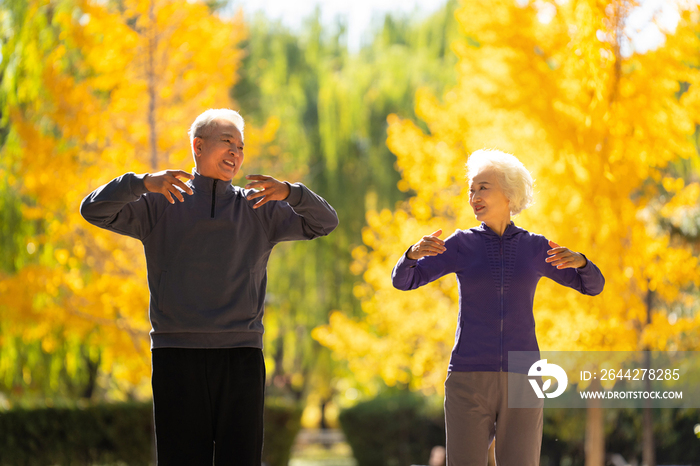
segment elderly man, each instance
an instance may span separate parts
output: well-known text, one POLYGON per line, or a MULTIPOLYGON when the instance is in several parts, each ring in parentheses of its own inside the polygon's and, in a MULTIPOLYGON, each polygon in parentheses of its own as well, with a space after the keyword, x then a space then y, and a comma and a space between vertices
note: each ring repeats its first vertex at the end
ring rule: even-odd
POLYGON ((271 250, 280 241, 311 239, 329 234, 337 225, 338 219, 334 210, 327 202, 300 183, 281 182, 269 176, 249 175, 245 188, 232 186, 231 181, 239 171, 244 159, 244 120, 237 112, 227 109, 211 109, 198 116, 190 128, 190 140, 195 162, 193 175, 178 169, 140 175, 127 173, 100 187, 85 198, 81 207, 82 217, 96 226, 139 239, 144 245, 147 262, 150 305, 152 360, 152 379, 158 465, 232 465, 261 466, 265 370, 262 348, 264 298, 267 280, 266 267, 271 250))

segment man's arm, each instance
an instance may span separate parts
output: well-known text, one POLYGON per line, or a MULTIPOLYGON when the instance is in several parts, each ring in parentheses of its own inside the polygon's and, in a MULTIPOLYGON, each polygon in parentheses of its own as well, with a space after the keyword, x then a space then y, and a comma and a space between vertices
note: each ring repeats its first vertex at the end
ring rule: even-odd
POLYGON ((267 233, 269 241, 275 243, 283 241, 310 239, 327 235, 338 226, 338 218, 336 212, 324 199, 300 183, 291 184, 286 182, 281 182, 271 177, 262 175, 247 175, 247 179, 252 181, 246 185, 247 189, 252 188, 258 190, 250 192, 247 196, 248 200, 261 199, 253 205, 267 233))
POLYGON ((174 186, 182 187, 188 194, 192 193, 191 189, 177 178, 192 178, 191 174, 177 170, 169 170, 153 174, 142 174, 126 173, 95 190, 83 200, 80 210, 83 217, 93 225, 142 240, 149 234, 159 215, 155 206, 148 203, 143 195, 149 192, 156 192, 164 194, 170 203, 174 203, 174 197, 181 201, 184 199, 181 192, 174 186))

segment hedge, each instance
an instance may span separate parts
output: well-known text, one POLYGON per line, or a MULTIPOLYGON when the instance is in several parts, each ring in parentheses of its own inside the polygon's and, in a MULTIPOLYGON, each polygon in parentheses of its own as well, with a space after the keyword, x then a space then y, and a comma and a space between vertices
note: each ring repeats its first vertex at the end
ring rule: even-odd
MULTIPOLYGON (((428 403, 419 396, 408 393, 386 395, 367 401, 341 412, 339 419, 342 428, 359 466, 405 466, 413 464, 427 464, 431 447, 445 444, 443 409, 428 408, 428 403)), ((700 423, 700 409, 654 409, 653 414, 657 464, 667 464, 700 466, 700 440, 694 432, 694 427, 700 423)), ((584 466, 585 409, 545 409, 541 466, 584 466)), ((607 409, 605 415, 606 452, 621 454, 627 461, 642 459, 642 411, 638 409, 607 409)))
MULTIPOLYGON (((0 413, 0 466, 38 466, 59 465, 63 466, 124 463, 130 466, 152 465, 152 403, 138 403, 103 404, 81 408, 65 408, 17 409, 0 413)), ((265 432, 264 461, 271 466, 287 466, 292 445, 300 427, 301 407, 268 399, 265 410, 265 432)))
POLYGON ((358 466, 404 466, 414 464, 426 464, 432 448, 436 445, 445 445, 444 422, 442 410, 430 409, 424 398, 410 393, 401 392, 397 394, 381 396, 340 412, 339 421, 348 443, 351 447, 358 466))
MULTIPOLYGON (((700 466, 700 440, 694 432, 694 426, 700 424, 700 409, 665 408, 652 410, 656 459, 656 464, 700 466)), ((545 409, 541 466, 557 466, 562 463, 572 466, 584 466, 584 444, 586 409, 545 409)), ((629 462, 642 459, 643 417, 641 409, 604 409, 605 448, 608 454, 620 454, 629 462)))
POLYGON ((265 408, 265 419, 264 421, 265 429, 263 455, 263 461, 270 466, 287 466, 289 461, 292 448, 297 435, 301 427, 301 419, 303 410, 303 406, 296 404, 292 404, 279 400, 267 400, 265 408))
POLYGON ((0 466, 88 465, 97 463, 104 464, 124 462, 131 466, 148 465, 152 460, 152 405, 144 403, 98 405, 84 408, 46 408, 29 410, 19 409, 0 413, 0 466))

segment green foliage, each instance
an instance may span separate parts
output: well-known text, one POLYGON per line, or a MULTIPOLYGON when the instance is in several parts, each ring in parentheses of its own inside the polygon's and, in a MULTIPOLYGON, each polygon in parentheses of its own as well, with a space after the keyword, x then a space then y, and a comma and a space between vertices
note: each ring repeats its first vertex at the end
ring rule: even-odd
MULTIPOLYGON (((652 409, 657 464, 697 464, 700 457, 700 440, 694 435, 694 426, 700 423, 700 409, 652 409)), ((621 409, 613 411, 613 419, 606 426, 606 451, 620 453, 629 463, 642 458, 642 446, 640 440, 642 436, 642 411, 638 409, 621 409)))
POLYGON ((359 466, 395 466, 413 464, 426 464, 431 450, 435 445, 445 445, 444 420, 442 410, 430 410, 424 398, 409 392, 399 392, 392 395, 382 395, 341 412, 339 420, 346 438, 352 449, 359 466))
MULTIPOLYGON (((19 197, 16 193, 14 193, 6 178, 0 178, 0 222, 3 226, 0 230, 0 273, 4 272, 9 273, 13 272, 22 265, 28 255, 27 252, 27 238, 30 234, 32 224, 22 223, 21 205, 19 197)), ((3 171, 2 166, 0 164, 0 175, 3 171)))
POLYGON ((99 405, 82 409, 60 408, 49 408, 33 410, 16 410, 0 413, 0 466, 60 464, 64 466, 112 463, 122 461, 134 466, 150 464, 151 458, 152 404, 137 404, 99 405))
MULTIPOLYGON (((98 405, 81 408, 46 408, 30 410, 20 409, 4 412, 0 410, 0 466, 44 466, 48 464, 58 464, 62 466, 125 463, 131 466, 151 464, 153 455, 152 442, 152 403, 123 403, 98 405)), ((265 408, 265 432, 263 458, 270 466, 287 466, 292 445, 300 427, 302 407, 268 399, 265 408)))
POLYGON ((301 417, 303 410, 303 406, 296 404, 290 404, 279 400, 271 399, 266 400, 264 423, 265 427, 265 432, 263 452, 263 461, 270 466, 287 466, 289 461, 292 447, 295 439, 301 427, 301 417))
MULTIPOLYGON (((99 347, 91 345, 91 341, 85 341, 77 338, 68 340, 51 351, 43 350, 41 341, 24 341, 19 337, 5 336, 2 341, 2 350, 0 354, 0 391, 12 394, 21 393, 22 396, 13 397, 11 408, 31 408, 51 403, 60 404, 80 399, 90 399, 97 388, 96 379, 100 356, 99 347)), ((7 328, 7 324, 0 323, 0 333, 7 328)), ((54 335, 60 334, 60 329, 55 329, 54 335)), ((6 334, 12 333, 7 329, 6 334)))
POLYGON ((569 464, 573 466, 583 466, 584 456, 583 444, 585 429, 585 410, 569 409, 545 409, 542 444, 541 449, 541 466, 557 466, 561 464, 569 464))
MULTIPOLYGON (((342 412, 339 419, 343 430, 359 466, 425 464, 433 446, 445 444, 443 410, 428 406, 425 398, 406 392, 396 395, 383 395, 355 406, 342 412)), ((700 440, 694 434, 694 426, 700 423, 700 409, 658 409, 653 411, 657 458, 658 464, 695 464, 700 456, 700 440)), ((586 409, 545 409, 541 461, 542 466, 557 466, 564 463, 573 466, 583 466, 586 409)), ((605 414, 605 435, 606 452, 620 454, 630 463, 641 459, 642 413, 641 409, 608 409, 605 414)))
POLYGON ((4 273, 13 273, 28 263, 32 253, 27 253, 27 244, 31 236, 37 234, 41 221, 29 222, 23 221, 22 206, 28 200, 22 197, 15 176, 19 162, 18 149, 21 144, 19 136, 11 129, 10 106, 13 105, 31 110, 36 102, 43 99, 39 62, 43 53, 55 47, 57 39, 57 27, 51 22, 55 12, 63 7, 63 2, 57 2, 51 7, 41 8, 33 15, 28 14, 29 6, 26 1, 8 0, 0 4, 0 265, 0 276, 4 273), (42 41, 31 42, 32 29, 42 28, 42 41))
MULTIPOLYGON (((700 423, 700 410, 696 409, 652 409, 656 450, 657 464, 697 464, 697 460, 700 456, 700 439, 696 438, 693 431, 695 425, 700 423)), ((541 462, 543 466, 557 466, 561 464, 568 464, 572 466, 584 466, 584 442, 586 418, 586 409, 545 409, 541 462)), ((640 461, 642 457, 642 411, 638 409, 607 409, 604 416, 605 429, 605 451, 609 454, 620 454, 630 465, 640 461)))
POLYGON ((396 159, 386 146, 387 115, 394 113, 413 118, 416 90, 425 86, 438 93, 455 80, 455 58, 447 46, 458 33, 453 13, 457 2, 449 1, 444 8, 427 18, 387 16, 377 24, 365 45, 355 54, 346 49, 343 27, 329 28, 320 23, 319 13, 308 19, 299 33, 290 32, 280 24, 258 16, 251 21, 248 38, 243 45, 245 56, 232 95, 247 121, 259 126, 272 117, 279 121, 275 139, 260 156, 246 158, 244 173, 262 172, 292 181, 301 181, 328 200, 339 213, 340 225, 328 238, 279 246, 270 259, 265 343, 274 391, 304 396, 311 384, 320 401, 331 399, 334 390, 333 376, 338 374, 338 366, 309 335, 313 328, 328 321, 331 311, 341 309, 351 315, 359 315, 361 311, 355 292, 357 270, 352 270, 352 250, 362 243, 361 233, 368 210, 393 206, 406 196, 397 187, 399 177, 394 167, 396 159))

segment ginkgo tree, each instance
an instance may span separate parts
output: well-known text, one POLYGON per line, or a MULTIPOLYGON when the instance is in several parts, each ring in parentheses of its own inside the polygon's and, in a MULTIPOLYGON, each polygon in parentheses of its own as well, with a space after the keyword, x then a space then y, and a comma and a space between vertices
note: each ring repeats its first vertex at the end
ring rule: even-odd
MULTIPOLYGON (((207 108, 234 106, 229 96, 242 55, 237 46, 247 33, 241 17, 222 17, 205 2, 168 0, 106 2, 65 0, 56 2, 28 1, 2 7, 3 20, 13 28, 3 49, 2 113, 5 131, 0 161, 21 209, 21 224, 32 225, 23 238, 29 257, 19 266, 0 275, 2 338, 0 365, 4 385, 18 395, 38 388, 19 349, 40 343, 40 354, 59 354, 59 360, 50 364, 62 368, 52 372, 54 393, 60 371, 75 372, 87 359, 93 386, 98 372, 109 396, 121 397, 148 389, 148 298, 142 248, 137 241, 104 232, 86 224, 77 212, 82 198, 97 186, 126 171, 141 173, 168 168, 190 169, 193 165, 186 132, 194 117, 207 108)), ((274 121, 261 130, 247 128, 246 149, 253 154, 274 134, 274 121)), ((42 393, 52 393, 43 385, 42 393)))
POLYGON ((697 177, 679 177, 673 164, 698 157, 693 137, 699 117, 700 77, 698 70, 698 8, 683 9, 675 31, 666 31, 665 42, 647 53, 636 53, 625 28, 636 4, 625 1, 463 1, 456 14, 464 36, 451 46, 458 57, 458 84, 439 99, 427 91, 418 93, 417 113, 429 129, 423 132, 415 122, 390 115, 388 145, 395 155, 402 178, 398 186, 412 195, 395 209, 369 213, 363 234, 364 246, 354 250, 357 271, 365 281, 355 288, 366 316, 358 321, 336 311, 327 325, 316 329, 314 336, 348 363, 361 384, 369 384, 378 376, 388 384, 441 393, 455 329, 458 293, 455 279, 444 278, 417 291, 403 292, 392 289, 390 273, 399 256, 423 236, 441 228, 445 233, 477 226, 469 204, 464 165, 471 151, 493 147, 515 154, 535 177, 535 204, 514 220, 516 224, 589 256, 598 265, 607 281, 603 294, 591 299, 543 279, 536 296, 534 310, 541 350, 589 350, 696 349, 700 343, 696 294, 684 292, 698 285, 698 260, 687 245, 659 226, 659 216, 671 217, 680 210, 699 203, 697 177), (685 302, 687 311, 669 321, 662 303, 685 302), (651 323, 647 324, 649 293, 655 297, 651 323))

